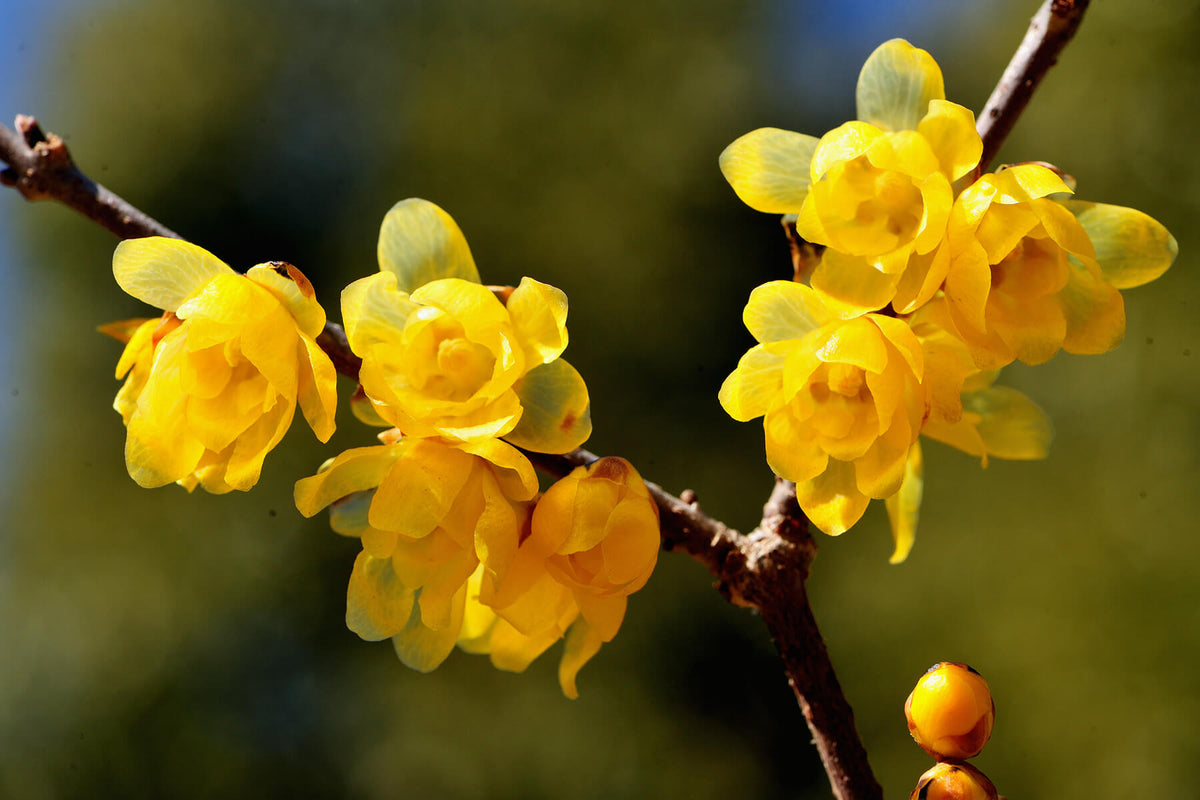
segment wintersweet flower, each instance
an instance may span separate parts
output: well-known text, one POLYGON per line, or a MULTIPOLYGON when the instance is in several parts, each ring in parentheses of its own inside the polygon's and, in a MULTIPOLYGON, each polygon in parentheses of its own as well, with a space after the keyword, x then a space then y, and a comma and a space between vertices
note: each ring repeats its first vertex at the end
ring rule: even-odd
POLYGON ((579 446, 591 434, 590 410, 586 386, 576 370, 559 357, 567 345, 567 299, 560 290, 526 277, 502 302, 491 289, 482 285, 465 238, 451 217, 434 204, 411 198, 395 205, 386 215, 381 230, 378 250, 381 272, 350 284, 342 294, 343 316, 351 349, 363 359, 359 380, 376 416, 408 435, 470 442, 502 436, 518 446, 541 452, 565 452, 579 446))
POLYGON ((625 614, 628 596, 645 585, 655 566, 660 543, 658 510, 637 470, 623 458, 607 457, 575 470, 551 486, 534 507, 528 535, 518 543, 511 539, 487 540, 478 600, 496 615, 490 626, 484 613, 476 611, 476 631, 467 646, 477 652, 489 652, 497 667, 520 670, 566 633, 566 644, 559 669, 559 681, 566 696, 577 697, 576 676, 583 664, 616 635, 625 614))
POLYGON ((975 169, 983 149, 970 109, 945 100, 942 72, 929 54, 898 38, 877 47, 861 69, 856 92, 858 120, 845 123, 820 138, 773 128, 758 129, 737 139, 720 155, 720 168, 739 197, 754 209, 768 213, 797 214, 797 233, 805 240, 828 247, 810 282, 828 304, 844 307, 847 313, 866 313, 893 302, 899 312, 908 313, 929 299, 937 289, 936 273, 944 273, 945 254, 940 251, 954 198, 952 184, 975 169))
POLYGON ((949 225, 950 258, 944 286, 950 317, 981 369, 998 368, 1016 359, 1028 364, 1044 363, 1061 349, 1074 353, 1091 354, 1107 352, 1122 341, 1125 326, 1124 305, 1119 289, 1133 287, 1157 278, 1170 266, 1177 252, 1176 242, 1161 224, 1135 209, 1076 201, 1058 202, 1050 196, 1072 191, 1056 173, 1042 166, 1027 163, 983 176, 962 192, 955 204, 949 225))
POLYGON ((885 499, 900 490, 926 409, 925 361, 920 342, 905 321, 875 313, 846 319, 832 312, 811 287, 788 281, 772 281, 753 290, 743 314, 744 322, 759 344, 746 353, 720 390, 719 401, 732 418, 743 422, 763 416, 767 461, 776 474, 797 484, 797 500, 807 516, 824 532, 837 535, 851 527, 861 516, 871 498, 885 499))
POLYGON ((297 402, 318 439, 325 442, 334 430, 336 371, 315 340, 326 320, 309 281, 294 266, 283 264, 257 265, 241 276, 204 249, 180 240, 152 237, 123 241, 112 258, 114 277, 125 292, 166 312, 161 319, 115 323, 101 329, 128 342, 116 369, 117 379, 127 378, 113 405, 128 426, 125 454, 129 474, 140 486, 153 487, 176 481, 189 490, 198 485, 213 493, 250 489, 258 480, 265 457, 289 428, 297 402))
POLYGON ((494 439, 468 443, 398 436, 394 431, 384 433, 384 445, 347 450, 322 467, 317 475, 298 481, 294 490, 297 509, 308 518, 332 503, 331 524, 336 532, 360 538, 364 549, 354 564, 347 595, 347 626, 365 640, 390 639, 403 663, 422 672, 434 669, 447 657, 460 635, 468 580, 479 566, 483 543, 510 542, 514 549, 528 511, 523 505, 537 494, 538 483, 532 465, 516 448, 494 439))

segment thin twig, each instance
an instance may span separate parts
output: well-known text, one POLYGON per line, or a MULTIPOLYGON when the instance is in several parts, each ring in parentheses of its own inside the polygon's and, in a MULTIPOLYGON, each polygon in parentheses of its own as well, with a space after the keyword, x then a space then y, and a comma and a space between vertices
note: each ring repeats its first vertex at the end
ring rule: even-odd
POLYGON ((1056 64, 1059 54, 1074 35, 1091 0, 1046 0, 1035 15, 1021 43, 978 117, 977 129, 983 140, 982 156, 975 173, 976 177, 986 171, 1042 79, 1051 67, 1056 64))

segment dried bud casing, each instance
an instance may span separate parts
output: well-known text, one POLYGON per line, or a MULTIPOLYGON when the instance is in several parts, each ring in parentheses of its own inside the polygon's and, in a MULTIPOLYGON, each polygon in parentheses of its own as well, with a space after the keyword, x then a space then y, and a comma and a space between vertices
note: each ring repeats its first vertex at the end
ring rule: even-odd
POLYGON ((997 800, 998 795, 992 782, 981 772, 968 764, 958 764, 942 762, 927 770, 921 777, 909 800, 997 800))

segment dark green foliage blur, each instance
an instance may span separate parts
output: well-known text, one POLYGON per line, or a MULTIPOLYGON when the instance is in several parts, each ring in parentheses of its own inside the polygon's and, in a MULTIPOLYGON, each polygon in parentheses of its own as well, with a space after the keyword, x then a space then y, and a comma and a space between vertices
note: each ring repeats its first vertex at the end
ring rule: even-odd
MULTIPOLYGON (((188 4, 128 1, 79 4, 54 27, 38 106, 22 109, 65 137, 84 170, 167 225, 239 268, 276 258, 301 267, 336 320, 340 287, 374 270, 377 226, 391 203, 415 195, 440 203, 461 224, 486 282, 514 284, 527 274, 565 289, 571 301, 569 359, 590 383, 597 452, 624 455, 668 490, 695 489, 706 511, 745 531, 753 526, 771 486, 758 425, 731 422, 716 403, 717 387, 750 342, 739 316, 752 286, 790 273, 778 220, 743 207, 717 171, 717 153, 738 135, 765 124, 817 134, 853 116, 853 82, 863 58, 883 39, 904 35, 939 59, 950 98, 978 110, 1020 38, 1037 2, 827 4, 802 2, 473 0, 363 2, 234 0, 188 4)), ((6 347, 19 353, 0 399, 8 425, 0 554, 0 798, 823 798, 829 791, 807 731, 761 621, 724 603, 702 566, 670 554, 631 605, 622 633, 580 674, 581 699, 564 700, 555 681, 556 647, 522 676, 496 672, 483 658, 457 653, 429 676, 404 669, 386 643, 365 644, 344 627, 344 589, 358 545, 295 513, 290 486, 342 448, 373 443, 343 407, 334 441, 324 447, 298 422, 248 496, 140 490, 123 471, 121 420, 111 409, 118 344, 94 332, 99 323, 155 313, 122 294, 110 277, 111 235, 58 206, 29 204, 4 189, 0 209, 19 236, 0 243, 0 271, 20 271, 20 328, 6 320, 6 347)), ((1027 392, 1053 416, 1058 438, 1046 462, 979 464, 933 443, 926 447, 927 496, 916 546, 907 564, 889 567, 890 540, 881 507, 839 540, 823 537, 810 588, 816 612, 886 795, 904 798, 929 760, 909 739, 900 709, 915 679, 935 660, 969 661, 990 681, 999 711, 993 739, 977 763, 1010 798, 1189 797, 1200 783, 1199 694, 1194 665, 1200 656, 1200 286, 1193 220, 1200 211, 1198 3, 1098 1, 1001 154, 1002 161, 1049 160, 1079 178, 1079 197, 1142 208, 1178 237, 1182 257, 1158 283, 1126 293, 1128 333, 1123 347, 1104 357, 1057 356, 1047 367, 1009 369, 1002 380, 1027 392)))

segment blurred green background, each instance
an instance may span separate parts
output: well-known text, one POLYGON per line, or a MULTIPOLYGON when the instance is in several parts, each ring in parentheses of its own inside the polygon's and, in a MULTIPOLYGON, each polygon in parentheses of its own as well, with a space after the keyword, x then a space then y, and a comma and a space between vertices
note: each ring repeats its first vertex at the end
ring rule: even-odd
MULTIPOLYGON (((736 136, 764 124, 818 134, 853 116, 854 79, 865 56, 884 39, 904 35, 941 62, 950 99, 980 109, 1038 3, 649 0, 629 4, 554 0, 101 2, 56 0, 9 13, 0 35, 0 114, 32 113, 65 138, 86 172, 238 268, 275 258, 300 266, 335 319, 339 287, 374 270, 377 225, 395 200, 418 195, 442 204, 463 227, 486 282, 514 283, 527 274, 563 288, 571 299, 569 359, 590 382, 597 453, 622 454, 671 491, 695 488, 706 511, 745 531, 754 525, 770 487, 759 424, 734 424, 716 404, 717 387, 750 342, 739 317, 750 288, 791 270, 777 219, 744 208, 719 175, 716 156, 736 136)), ((702 566, 667 554, 647 588, 632 599, 623 632, 580 675, 581 699, 564 700, 555 681, 556 648, 523 675, 499 674, 482 658, 456 653, 433 675, 405 670, 386 644, 362 643, 343 626, 345 584, 358 546, 294 512, 290 485, 341 448, 369 443, 372 434, 343 412, 334 442, 324 448, 299 424, 271 459, 254 493, 221 497, 137 488, 122 470, 123 426, 111 408, 118 344, 94 332, 100 322, 153 313, 119 291, 109 271, 113 237, 61 206, 34 204, 0 191, 0 427, 3 523, 0 535, 0 797, 31 797, 822 798, 829 789, 763 624, 721 600, 702 566)), ((977 762, 1012 799, 1189 796, 1199 785, 1200 461, 1200 322, 1194 219, 1200 211, 1198 3, 1098 1, 1003 150, 1001 160, 1049 160, 1078 177, 1080 197, 1141 208, 1165 223, 1180 241, 1181 259, 1159 282, 1127 293, 1128 337, 1116 352, 1005 372, 1053 416, 1058 437, 1046 462, 979 464, 935 443, 926 447, 927 495, 916 547, 906 564, 889 567, 890 539, 881 507, 839 540, 822 536, 810 594, 886 795, 904 798, 929 760, 909 739, 900 709, 913 682, 934 660, 967 660, 990 680, 999 710, 994 739, 977 762)))

